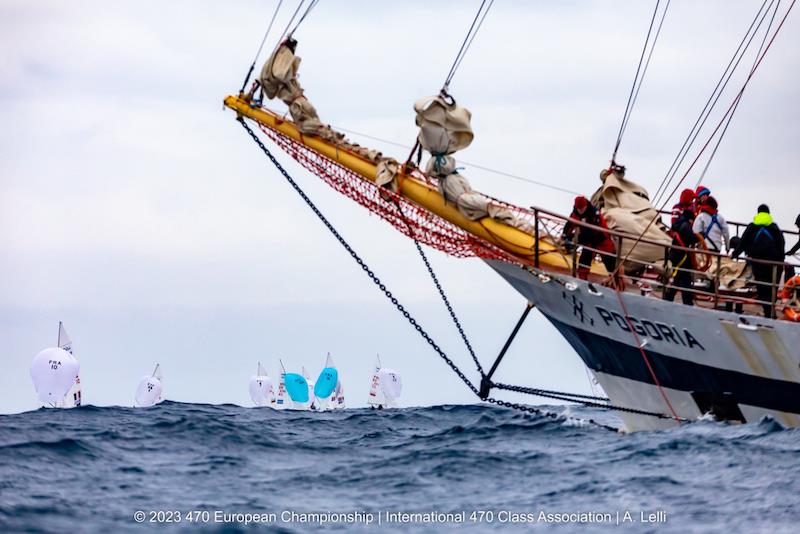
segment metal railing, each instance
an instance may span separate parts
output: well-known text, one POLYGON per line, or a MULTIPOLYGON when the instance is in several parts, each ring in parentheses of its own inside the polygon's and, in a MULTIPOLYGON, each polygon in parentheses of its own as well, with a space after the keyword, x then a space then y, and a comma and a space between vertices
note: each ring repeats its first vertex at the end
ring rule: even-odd
MULTIPOLYGON (((702 306, 706 302, 714 309, 720 309, 720 304, 724 304, 724 309, 747 315, 756 314, 752 306, 770 307, 770 317, 775 319, 779 292, 783 283, 781 274, 787 273, 787 281, 797 266, 784 262, 753 258, 733 260, 726 254, 711 250, 685 247, 665 242, 656 241, 635 235, 586 223, 537 207, 532 207, 528 210, 517 209, 517 214, 526 214, 534 229, 534 267, 540 269, 540 240, 544 239, 560 245, 558 253, 571 261, 571 275, 576 277, 578 266, 578 248, 593 251, 592 262, 596 261, 598 255, 609 256, 610 252, 577 243, 581 227, 601 232, 609 236, 615 244, 614 259, 615 269, 623 275, 625 290, 638 289, 644 295, 660 291, 663 299, 668 290, 685 291, 692 294, 695 301, 702 306), (682 265, 679 269, 689 272, 694 283, 689 287, 677 287, 671 282, 677 270, 668 260, 671 251, 683 252, 705 259, 708 264, 706 269, 700 270, 682 265), (663 258, 655 261, 642 261, 632 256, 632 252, 642 245, 653 245, 663 249, 663 258), (739 281, 741 288, 732 288, 721 283, 724 264, 737 266, 743 271, 732 280, 739 281), (571 245, 568 250, 561 239, 566 222, 577 227, 571 245), (765 266, 760 271, 772 273, 768 280, 756 279, 753 273, 752 265, 765 266), (759 288, 769 287, 769 299, 759 298, 759 288), (633 244, 632 250, 623 257, 622 253, 626 241, 633 244), (751 275, 746 277, 749 268, 751 275), (619 268, 623 260, 625 265, 619 268)), ((784 231, 788 235, 797 235, 797 232, 784 231)), ((746 226, 741 223, 727 223, 746 226)))

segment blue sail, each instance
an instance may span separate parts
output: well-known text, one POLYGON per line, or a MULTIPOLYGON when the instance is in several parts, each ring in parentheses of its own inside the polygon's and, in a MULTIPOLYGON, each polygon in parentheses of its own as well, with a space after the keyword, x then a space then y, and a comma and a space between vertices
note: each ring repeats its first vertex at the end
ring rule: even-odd
POLYGON ((292 401, 300 403, 305 403, 309 401, 309 390, 307 381, 302 375, 294 373, 287 373, 285 376, 285 387, 288 394, 292 401))
POLYGON ((329 397, 335 389, 338 381, 338 373, 337 369, 330 367, 326 367, 321 372, 315 384, 314 389, 315 397, 323 399, 329 397))

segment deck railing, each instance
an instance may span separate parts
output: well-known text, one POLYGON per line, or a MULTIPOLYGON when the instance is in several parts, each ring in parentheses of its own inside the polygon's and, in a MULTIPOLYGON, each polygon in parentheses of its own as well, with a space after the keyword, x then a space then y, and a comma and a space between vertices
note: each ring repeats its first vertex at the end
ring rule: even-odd
MULTIPOLYGON (((562 237, 564 225, 568 222, 577 227, 570 247, 559 247, 559 253, 571 259, 572 277, 577 275, 579 248, 585 248, 593 252, 593 262, 600 253, 606 255, 610 253, 576 243, 581 227, 603 232, 611 237, 615 245, 615 268, 623 274, 626 291, 637 290, 646 295, 660 292, 662 299, 668 289, 691 292, 698 304, 753 316, 764 304, 771 307, 771 318, 775 318, 779 292, 783 284, 783 273, 788 273, 785 278, 789 279, 798 266, 790 263, 752 258, 735 260, 737 264, 745 263, 768 266, 772 273, 770 281, 756 280, 753 276, 745 278, 741 288, 728 288, 721 284, 723 260, 730 260, 729 256, 718 251, 684 247, 652 240, 639 236, 578 221, 538 207, 532 207, 528 210, 516 209, 517 216, 522 215, 534 226, 534 267, 539 268, 540 238, 563 244, 562 237), (671 280, 675 268, 668 263, 669 254, 674 250, 707 257, 709 267, 703 271, 682 266, 681 269, 690 272, 694 283, 688 288, 674 286, 671 280), (641 244, 652 245, 662 248, 664 258, 652 263, 621 255, 625 242, 633 244, 633 251, 641 244), (769 287, 770 300, 759 300, 758 287, 769 287), (624 269, 618 269, 623 260, 625 264, 624 269)), ((797 236, 798 232, 784 231, 785 235, 797 236)), ((747 271, 746 265, 742 274, 733 280, 741 279, 747 271)), ((741 227, 745 224, 727 222, 741 227)))

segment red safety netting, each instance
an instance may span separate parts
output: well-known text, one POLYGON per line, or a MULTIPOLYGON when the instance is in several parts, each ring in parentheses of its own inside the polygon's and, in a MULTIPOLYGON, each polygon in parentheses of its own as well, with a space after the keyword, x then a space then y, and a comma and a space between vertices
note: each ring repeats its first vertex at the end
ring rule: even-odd
MULTIPOLYGON (((522 260, 491 243, 466 231, 398 194, 378 186, 349 169, 293 139, 267 127, 258 124, 262 131, 284 151, 305 168, 336 190, 357 202, 389 223, 405 235, 449 255, 462 258, 475 256, 486 259, 501 260, 518 264, 525 264, 522 260)), ((414 171, 413 177, 435 187, 432 180, 419 171, 414 171)), ((528 218, 528 211, 514 207, 516 213, 528 218)))

